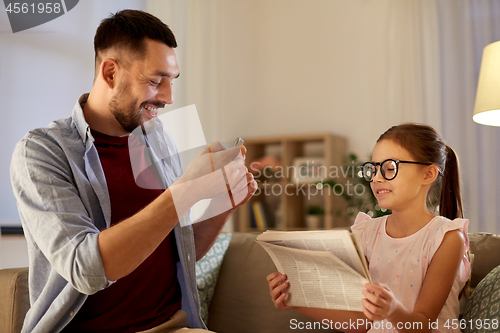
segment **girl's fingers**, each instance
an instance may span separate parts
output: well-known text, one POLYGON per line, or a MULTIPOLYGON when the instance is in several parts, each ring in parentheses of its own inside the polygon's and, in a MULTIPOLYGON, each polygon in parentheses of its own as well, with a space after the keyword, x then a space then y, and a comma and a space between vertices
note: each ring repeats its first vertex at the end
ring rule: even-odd
POLYGON ((374 317, 372 313, 367 310, 364 304, 364 300, 362 301, 363 305, 362 310, 363 313, 368 319, 373 320, 374 320, 374 317))
POLYGON ((363 299, 362 302, 362 306, 363 312, 366 317, 371 320, 375 320, 377 319, 375 315, 369 310, 371 303, 370 303, 365 299, 363 299))
POLYGON ((362 292, 363 296, 372 303, 375 303, 377 298, 379 298, 376 295, 366 289, 365 288, 362 292))
POLYGON ((275 287, 270 293, 273 300, 277 299, 284 291, 288 286, 288 283, 284 282, 275 287))
POLYGON ((278 272, 277 272, 269 274, 266 278, 266 280, 270 283, 274 280, 278 280, 278 281, 286 279, 284 278, 286 277, 282 274, 278 272))
POLYGON ((293 306, 289 306, 285 305, 284 301, 285 301, 287 295, 288 294, 284 293, 276 300, 275 305, 275 307, 281 309, 293 309, 297 308, 293 306))
POLYGON ((379 295, 371 293, 370 291, 366 290, 362 290, 362 293, 369 302, 376 306, 381 308, 385 306, 387 304, 386 299, 379 295))
POLYGON ((365 283, 364 286, 367 290, 371 292, 382 296, 383 295, 387 293, 383 286, 378 283, 374 284, 369 283, 365 283))
POLYGON ((291 309, 294 307, 289 307, 284 304, 284 301, 286 297, 286 293, 284 292, 288 287, 288 283, 284 281, 286 280, 286 275, 277 272, 267 275, 266 279, 269 283, 270 293, 272 300, 276 308, 283 309, 291 309))
POLYGON ((286 308, 284 301, 286 297, 286 293, 283 293, 274 301, 275 307, 282 309, 286 308))
POLYGON ((379 318, 379 315, 381 311, 381 308, 377 306, 365 299, 363 299, 362 302, 363 307, 363 311, 367 317, 369 317, 369 319, 376 320, 379 318))
MULTIPOLYGON (((277 273, 278 275, 273 277, 269 279, 268 279, 270 290, 272 290, 281 283, 285 281, 286 277, 283 275, 279 273, 277 273)), ((269 274, 268 278, 270 276, 269 274)))
POLYGON ((266 275, 266 279, 268 282, 272 282, 270 281, 274 279, 279 275, 281 274, 277 272, 276 272, 274 273, 272 273, 267 276, 266 275))

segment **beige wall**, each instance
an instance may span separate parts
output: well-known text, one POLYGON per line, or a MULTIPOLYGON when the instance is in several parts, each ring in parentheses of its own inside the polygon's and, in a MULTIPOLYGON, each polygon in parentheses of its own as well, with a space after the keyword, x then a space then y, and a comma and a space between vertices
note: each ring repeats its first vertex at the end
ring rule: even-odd
POLYGON ((26 241, 25 237, 21 235, 0 235, 0 269, 8 268, 21 267, 28 267, 28 253, 26 241))
POLYGON ((383 51, 379 47, 382 36, 377 20, 384 18, 372 12, 376 9, 366 1, 314 1, 307 3, 303 1, 250 1, 256 5, 247 8, 232 8, 229 13, 222 9, 219 23, 220 53, 219 130, 222 137, 306 133, 328 131, 348 136, 352 149, 363 151, 369 150, 375 134, 369 130, 373 120, 374 102, 377 98, 377 87, 372 81, 377 71, 375 64, 383 51), (360 141, 352 135, 358 132, 364 138, 360 141), (247 13, 252 12, 251 19, 247 13))
POLYGON ((405 29, 411 17, 399 18, 409 10, 386 0, 373 1, 359 0, 242 0, 178 1, 172 0, 162 2, 148 1, 148 10, 168 23, 179 38, 178 54, 182 72, 178 87, 180 97, 172 108, 196 103, 208 140, 230 140, 238 136, 306 133, 330 131, 348 137, 351 150, 367 158, 377 137, 391 125, 406 121, 428 122, 439 128, 439 112, 428 112, 431 116, 422 114, 420 105, 414 104, 411 94, 421 92, 411 86, 419 69, 407 67, 402 59, 413 54, 414 42, 405 40, 399 32, 405 29), (394 91, 394 87, 405 87, 408 95, 394 91))

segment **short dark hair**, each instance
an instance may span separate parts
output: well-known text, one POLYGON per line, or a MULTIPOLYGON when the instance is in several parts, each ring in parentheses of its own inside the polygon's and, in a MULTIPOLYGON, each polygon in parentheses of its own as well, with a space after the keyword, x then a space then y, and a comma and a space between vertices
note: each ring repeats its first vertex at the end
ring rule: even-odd
POLYGON ((143 57, 146 50, 145 38, 147 38, 164 43, 168 46, 174 48, 178 46, 174 35, 168 26, 156 17, 143 11, 126 9, 128 10, 119 11, 102 21, 97 30, 94 39, 95 60, 96 72, 101 61, 100 57, 101 53, 111 48, 116 48, 130 51, 136 56, 143 57))

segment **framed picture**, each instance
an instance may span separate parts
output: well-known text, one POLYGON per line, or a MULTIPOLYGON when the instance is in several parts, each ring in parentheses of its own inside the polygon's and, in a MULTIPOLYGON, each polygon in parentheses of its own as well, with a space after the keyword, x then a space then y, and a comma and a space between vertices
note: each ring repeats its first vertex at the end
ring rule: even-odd
POLYGON ((324 163, 324 159, 320 157, 301 157, 293 160, 293 172, 292 181, 299 183, 314 183, 326 179, 327 175, 327 168, 324 163))

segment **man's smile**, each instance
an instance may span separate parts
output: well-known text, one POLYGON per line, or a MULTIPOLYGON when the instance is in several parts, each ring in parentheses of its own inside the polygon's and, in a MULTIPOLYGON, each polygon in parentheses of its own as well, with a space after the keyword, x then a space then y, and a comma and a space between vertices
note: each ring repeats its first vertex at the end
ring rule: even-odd
POLYGON ((151 104, 144 104, 144 102, 141 106, 141 111, 142 113, 144 109, 144 111, 149 117, 150 118, 156 118, 157 116, 159 107, 151 104))

